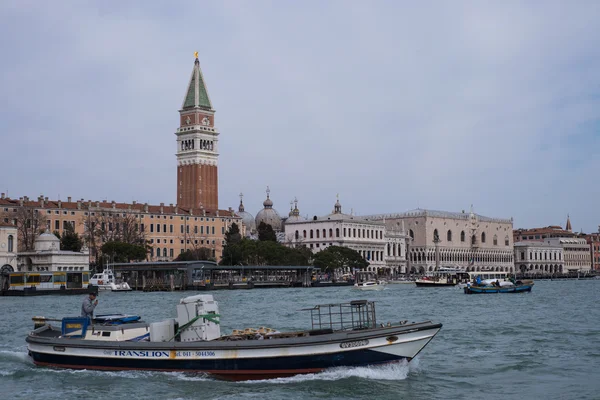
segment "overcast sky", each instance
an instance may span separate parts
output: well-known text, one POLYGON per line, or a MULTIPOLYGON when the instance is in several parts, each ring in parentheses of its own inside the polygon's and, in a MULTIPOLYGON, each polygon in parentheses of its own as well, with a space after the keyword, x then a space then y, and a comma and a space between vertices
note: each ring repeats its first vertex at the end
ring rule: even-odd
POLYGON ((575 230, 597 231, 600 217, 600 2, 409 1, 179 1, 0 1, 0 138, 2 169, 0 188, 12 197, 41 195, 127 202, 174 203, 176 199, 176 139, 174 132, 197 50, 220 132, 219 206, 237 208, 242 191, 247 211, 255 215, 262 206, 268 184, 278 213, 286 216, 295 195, 302 215, 323 215, 331 212, 338 192, 344 211, 366 214, 408 211, 417 207, 453 211, 468 210, 472 203, 477 214, 514 219, 514 228, 564 224, 569 213, 575 230))

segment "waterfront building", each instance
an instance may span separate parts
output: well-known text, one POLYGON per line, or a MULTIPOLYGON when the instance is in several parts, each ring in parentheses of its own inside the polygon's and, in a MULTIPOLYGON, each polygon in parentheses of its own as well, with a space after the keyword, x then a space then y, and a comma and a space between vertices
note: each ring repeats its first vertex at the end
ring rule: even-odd
POLYGON ((17 241, 18 239, 17 228, 13 225, 6 222, 0 221, 0 274, 4 275, 5 274, 16 271, 17 265, 17 251, 18 245, 17 241))
POLYGON ((549 238, 568 238, 577 236, 572 231, 570 217, 568 216, 565 230, 559 226, 555 225, 539 228, 523 229, 521 228, 513 231, 514 242, 531 241, 535 241, 542 242, 549 238))
POLYGON ((590 247, 591 262, 591 266, 593 270, 598 271, 600 270, 600 225, 599 228, 599 232, 595 233, 582 235, 581 237, 584 238, 590 247))
POLYGON ((551 238, 546 240, 546 242, 555 246, 560 246, 563 248, 564 260, 564 272, 589 272, 591 269, 591 253, 590 246, 584 238, 551 238))
POLYGON ((440 267, 452 267, 461 268, 467 271, 497 271, 514 272, 513 234, 513 219, 492 218, 476 214, 472 211, 468 213, 463 213, 418 209, 408 212, 372 215, 362 217, 370 220, 385 221, 386 231, 396 227, 404 226, 408 234, 407 273, 422 273, 431 272, 440 267))
POLYGON ((355 250, 370 263, 366 270, 375 272, 387 268, 391 273, 398 272, 402 267, 402 234, 392 235, 388 244, 385 233, 385 226, 383 222, 370 220, 342 212, 342 207, 339 200, 335 202, 333 213, 320 217, 314 216, 312 220, 295 219, 288 218, 285 225, 285 241, 287 245, 295 247, 300 246, 306 246, 316 253, 331 246, 344 246, 355 250), (386 253, 388 249, 395 252, 393 258, 386 262, 386 253))
MULTIPOLYGON (((104 238, 118 237, 118 233, 125 229, 125 224, 130 224, 129 228, 143 236, 150 247, 147 260, 152 261, 171 261, 184 251, 202 247, 209 248, 216 260, 220 259, 224 242, 224 234, 234 221, 241 226, 241 219, 232 209, 226 210, 187 209, 171 204, 151 205, 147 203, 121 203, 110 201, 73 200, 69 196, 65 202, 58 200, 50 200, 46 197, 41 196, 34 200, 28 198, 12 199, 2 196, 0 200, 0 222, 16 225, 15 216, 20 214, 18 210, 25 210, 34 214, 40 221, 43 228, 63 234, 65 230, 71 228, 85 239, 91 232, 99 229, 104 233, 99 236, 104 238)), ((95 248, 90 247, 92 259, 96 257, 95 248)), ((244 234, 243 228, 239 228, 244 234)))
POLYGON ((559 244, 546 242, 533 241, 528 241, 518 242, 514 244, 514 252, 515 266, 517 271, 523 274, 536 275, 549 275, 566 272, 564 268, 564 260, 563 247, 559 244))
POLYGON ((34 247, 34 251, 22 252, 18 252, 18 271, 23 272, 60 272, 89 271, 89 251, 84 247, 81 252, 66 251, 60 250, 60 240, 53 234, 46 230, 35 239, 34 247))

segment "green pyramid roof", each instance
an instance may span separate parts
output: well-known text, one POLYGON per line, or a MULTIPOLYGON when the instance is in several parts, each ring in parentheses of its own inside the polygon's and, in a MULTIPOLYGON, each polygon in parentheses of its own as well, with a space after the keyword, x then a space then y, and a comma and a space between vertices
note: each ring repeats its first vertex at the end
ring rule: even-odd
POLYGON ((209 110, 212 110, 212 106, 200 68, 199 60, 196 59, 184 101, 182 109, 187 109, 197 107, 209 110))

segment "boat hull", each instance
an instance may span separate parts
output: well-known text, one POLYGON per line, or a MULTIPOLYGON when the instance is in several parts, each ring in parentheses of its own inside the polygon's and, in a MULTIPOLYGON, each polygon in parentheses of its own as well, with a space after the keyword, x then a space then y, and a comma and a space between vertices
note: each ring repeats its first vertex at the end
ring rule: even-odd
POLYGON ((429 282, 425 281, 415 281, 416 286, 419 287, 439 287, 454 286, 458 283, 446 282, 439 282, 431 281, 429 282))
POLYGON ((464 294, 480 294, 503 293, 518 293, 531 292, 533 285, 533 283, 529 284, 521 285, 509 287, 508 286, 502 287, 490 287, 470 286, 464 288, 464 294))
POLYGON ((31 335, 27 338, 29 353, 36 365, 76 369, 177 371, 209 373, 223 379, 234 380, 262 379, 318 372, 331 367, 346 367, 375 365, 413 359, 440 330, 442 324, 428 324, 405 329, 379 328, 372 330, 378 332, 354 331, 297 339, 270 339, 232 342, 221 341, 185 343, 177 342, 106 342, 60 338, 50 339, 31 335))

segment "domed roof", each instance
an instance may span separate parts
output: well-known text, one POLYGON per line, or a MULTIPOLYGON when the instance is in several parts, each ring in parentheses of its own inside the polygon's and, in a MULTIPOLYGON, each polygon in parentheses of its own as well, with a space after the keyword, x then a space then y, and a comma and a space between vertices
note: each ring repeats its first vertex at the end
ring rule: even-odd
POLYGON ((289 215, 285 222, 287 223, 294 222, 302 222, 306 221, 306 219, 300 215, 300 212, 298 208, 298 200, 295 198, 293 202, 290 203, 290 210, 289 215))
POLYGON ((246 212, 244 207, 242 197, 243 199, 243 195, 244 194, 240 193, 240 203, 237 214, 242 218, 242 222, 243 224, 246 228, 246 234, 247 236, 251 234, 251 232, 256 230, 255 220, 253 216, 248 212, 246 212))
POLYGON ((257 229, 261 222, 271 225, 274 231, 282 231, 282 223, 281 218, 277 211, 272 208, 273 204, 272 200, 270 200, 270 190, 267 186, 267 199, 263 203, 264 208, 257 213, 255 220, 256 227, 257 229))
POLYGON ((34 246, 35 251, 39 251, 60 250, 60 240, 53 234, 47 230, 41 234, 35 239, 34 246))

